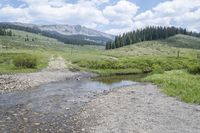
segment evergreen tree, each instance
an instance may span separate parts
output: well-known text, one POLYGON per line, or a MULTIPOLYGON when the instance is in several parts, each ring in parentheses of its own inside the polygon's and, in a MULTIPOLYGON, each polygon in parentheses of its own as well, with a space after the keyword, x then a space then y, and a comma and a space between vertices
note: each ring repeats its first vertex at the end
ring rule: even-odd
POLYGON ((181 34, 193 36, 200 37, 200 33, 190 32, 189 33, 186 29, 173 27, 163 27, 159 26, 155 27, 156 26, 151 26, 143 29, 138 29, 134 31, 125 33, 122 35, 116 36, 114 41, 111 43, 112 42, 107 43, 106 48, 107 49, 112 49, 121 47, 132 44, 137 43, 143 41, 149 41, 154 40, 165 39, 169 37, 173 36, 177 34, 181 34))

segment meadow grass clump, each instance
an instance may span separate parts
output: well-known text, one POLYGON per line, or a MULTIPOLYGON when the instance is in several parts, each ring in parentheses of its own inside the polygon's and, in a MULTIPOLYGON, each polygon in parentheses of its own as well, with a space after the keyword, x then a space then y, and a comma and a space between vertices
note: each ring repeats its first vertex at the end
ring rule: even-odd
POLYGON ((13 60, 13 64, 16 66, 14 67, 21 68, 36 68, 37 64, 37 57, 33 55, 25 54, 27 55, 17 55, 13 60))
POLYGON ((165 72, 162 74, 154 74, 147 77, 143 80, 146 81, 151 82, 157 84, 155 85, 159 85, 164 93, 170 96, 173 96, 178 98, 188 103, 193 103, 200 104, 200 76, 196 75, 189 74, 189 73, 183 70, 172 70, 174 71, 169 71, 165 72))

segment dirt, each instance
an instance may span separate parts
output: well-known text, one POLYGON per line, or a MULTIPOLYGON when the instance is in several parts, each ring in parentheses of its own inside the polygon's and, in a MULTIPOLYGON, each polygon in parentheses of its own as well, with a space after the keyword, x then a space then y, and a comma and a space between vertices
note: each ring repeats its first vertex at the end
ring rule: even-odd
POLYGON ((105 95, 100 96, 93 100, 84 107, 82 109, 79 113, 72 117, 68 120, 68 124, 70 128, 67 132, 81 133, 85 132, 86 133, 200 133, 200 105, 191 105, 180 101, 175 98, 169 97, 161 93, 159 89, 155 86, 150 84, 143 84, 130 87, 121 88, 113 91, 105 95))

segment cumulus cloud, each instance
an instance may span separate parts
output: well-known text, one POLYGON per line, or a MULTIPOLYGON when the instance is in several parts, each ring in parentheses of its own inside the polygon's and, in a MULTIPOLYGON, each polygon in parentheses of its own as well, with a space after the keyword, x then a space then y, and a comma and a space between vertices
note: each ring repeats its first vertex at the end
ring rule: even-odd
POLYGON ((78 24, 86 26, 92 28, 103 30, 108 33, 115 34, 120 34, 135 29, 153 25, 158 26, 171 26, 171 25, 184 27, 190 30, 196 31, 200 31, 200 24, 199 26, 200 18, 200 0, 167 0, 164 2, 160 3, 154 7, 145 11, 139 12, 138 11, 140 7, 134 3, 129 0, 119 0, 115 2, 108 0, 78 0, 74 3, 70 3, 65 0, 16 0, 24 3, 17 7, 12 6, 8 4, 4 5, 0 5, 0 16, 1 20, 17 22, 35 23, 62 24, 78 24))
POLYGON ((103 10, 103 13, 105 17, 109 19, 110 25, 113 26, 117 27, 117 28, 108 30, 105 32, 109 33, 116 34, 122 33, 122 31, 132 30, 131 29, 131 28, 133 24, 133 19, 137 12, 139 8, 138 6, 133 3, 126 0, 120 0, 119 2, 114 5, 108 6, 103 10), (121 28, 121 32, 120 30, 121 28))
POLYGON ((200 28, 198 22, 200 22, 200 0, 174 0, 170 1, 167 1, 159 4, 155 7, 150 10, 149 10, 137 15, 134 19, 134 24, 137 25, 139 24, 141 29, 141 27, 143 27, 152 25, 161 26, 172 26, 170 25, 177 26, 181 26, 186 28, 190 30, 194 30, 195 28, 195 31, 200 30, 200 28))
POLYGON ((95 5, 95 3, 99 5, 103 3, 108 2, 108 0, 104 0, 100 2, 96 0, 90 0, 92 1, 86 0, 80 0, 75 4, 66 3, 64 0, 20 0, 23 2, 27 4, 27 6, 22 8, 20 7, 15 8, 10 6, 6 6, 0 9, 0 17, 9 17, 8 21, 12 21, 25 22, 22 20, 26 20, 26 22, 41 22, 39 21, 50 23, 56 23, 67 24, 65 23, 72 24, 81 24, 87 26, 95 27, 98 24, 107 24, 108 22, 107 18, 104 17, 102 13, 95 5))

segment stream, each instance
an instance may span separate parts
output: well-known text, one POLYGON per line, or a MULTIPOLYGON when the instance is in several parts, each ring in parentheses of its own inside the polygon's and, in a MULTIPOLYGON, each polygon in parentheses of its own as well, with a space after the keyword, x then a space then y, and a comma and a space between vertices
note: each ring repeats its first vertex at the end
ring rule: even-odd
POLYGON ((41 131, 46 129, 47 131, 64 129, 68 125, 63 125, 65 120, 78 111, 79 111, 82 106, 88 102, 97 95, 106 93, 115 88, 120 88, 120 87, 136 85, 137 84, 142 84, 134 81, 137 81, 146 75, 129 75, 125 76, 100 77, 89 79, 85 78, 78 80, 73 79, 60 82, 56 83, 52 83, 45 85, 32 89, 24 91, 13 92, 5 94, 0 95, 0 133, 19 132, 25 131, 28 132, 41 131))

